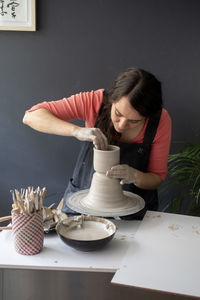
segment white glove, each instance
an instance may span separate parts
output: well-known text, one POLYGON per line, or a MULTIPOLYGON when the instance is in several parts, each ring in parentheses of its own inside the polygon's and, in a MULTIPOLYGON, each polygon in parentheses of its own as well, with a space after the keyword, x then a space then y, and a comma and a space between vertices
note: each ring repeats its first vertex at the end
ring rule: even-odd
POLYGON ((103 134, 99 128, 80 128, 82 129, 77 129, 73 134, 73 136, 82 141, 89 141, 93 142, 95 148, 101 150, 106 150, 108 144, 106 136, 103 134))
POLYGON ((117 165, 112 167, 111 169, 107 171, 106 176, 108 176, 110 178, 121 179, 120 184, 127 184, 134 183, 136 186, 136 180, 137 174, 135 170, 135 169, 125 164, 120 164, 122 165, 117 165))

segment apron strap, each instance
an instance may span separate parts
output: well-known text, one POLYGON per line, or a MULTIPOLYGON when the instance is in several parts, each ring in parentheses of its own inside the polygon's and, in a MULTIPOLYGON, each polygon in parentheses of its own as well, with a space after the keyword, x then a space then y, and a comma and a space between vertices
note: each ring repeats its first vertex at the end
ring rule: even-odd
POLYGON ((159 110, 159 111, 156 116, 155 118, 149 120, 147 127, 145 132, 144 139, 143 143, 145 144, 149 144, 151 145, 153 141, 156 134, 160 119, 162 111, 163 110, 159 110))

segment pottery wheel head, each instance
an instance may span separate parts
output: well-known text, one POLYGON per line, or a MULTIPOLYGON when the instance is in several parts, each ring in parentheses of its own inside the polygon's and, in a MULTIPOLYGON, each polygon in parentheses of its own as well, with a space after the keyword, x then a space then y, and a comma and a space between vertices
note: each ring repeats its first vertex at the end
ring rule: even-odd
POLYGON ((117 206, 111 207, 105 205, 105 204, 101 206, 100 205, 96 206, 94 201, 92 202, 88 201, 89 189, 85 189, 87 190, 82 190, 75 193, 74 193, 67 198, 67 205, 73 210, 79 213, 105 217, 111 217, 124 216, 136 213, 144 208, 145 204, 145 202, 143 198, 136 194, 127 191, 123 191, 124 196, 121 202, 116 205, 117 206))

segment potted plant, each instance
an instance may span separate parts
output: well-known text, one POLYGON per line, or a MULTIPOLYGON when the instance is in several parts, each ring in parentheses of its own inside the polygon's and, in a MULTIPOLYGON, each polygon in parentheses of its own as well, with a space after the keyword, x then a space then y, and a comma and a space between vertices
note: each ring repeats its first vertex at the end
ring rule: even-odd
POLYGON ((168 173, 167 188, 171 187, 170 194, 171 199, 167 205, 163 210, 168 210, 173 213, 181 213, 196 216, 200 216, 200 144, 189 144, 181 151, 175 154, 170 154, 168 161, 168 173))

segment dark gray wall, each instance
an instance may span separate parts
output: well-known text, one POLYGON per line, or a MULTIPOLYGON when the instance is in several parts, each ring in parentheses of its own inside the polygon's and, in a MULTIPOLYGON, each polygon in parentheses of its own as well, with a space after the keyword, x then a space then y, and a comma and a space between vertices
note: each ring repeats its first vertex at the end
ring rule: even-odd
POLYGON ((36 103, 46 100, 59 99, 80 91, 86 91, 99 88, 109 88, 115 76, 129 66, 139 66, 154 73, 163 83, 163 93, 165 105, 171 115, 173 122, 173 143, 194 142, 199 140, 199 117, 200 103, 199 99, 200 91, 199 77, 200 63, 199 55, 200 51, 200 0, 109 0, 87 0, 83 1, 71 0, 61 0, 57 1, 41 0, 37 2, 37 32, 18 32, 0 31, 0 139, 1 143, 0 160, 1 175, 0 180, 0 215, 8 214, 12 203, 9 189, 14 188, 26 187, 30 185, 47 187, 49 197, 45 204, 60 200, 72 171, 76 159, 80 144, 72 138, 68 138, 48 135, 36 132, 22 124, 22 119, 24 111, 36 103))

